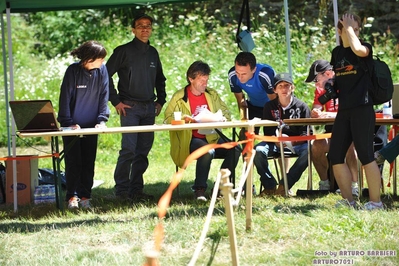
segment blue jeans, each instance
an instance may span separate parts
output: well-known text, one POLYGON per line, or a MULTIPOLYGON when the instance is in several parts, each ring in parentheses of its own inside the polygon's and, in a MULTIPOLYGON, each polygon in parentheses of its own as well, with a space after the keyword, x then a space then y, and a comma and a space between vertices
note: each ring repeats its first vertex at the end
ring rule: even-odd
MULTIPOLYGON (((122 133, 121 148, 114 173, 115 187, 115 191, 116 195, 131 196, 137 193, 142 193, 143 188, 144 186, 143 175, 149 165, 147 156, 152 147, 154 139, 154 132, 146 132, 142 133, 122 133)), ((121 115, 120 118, 121 126, 128 126, 151 125, 155 123, 155 102, 134 102, 131 106, 131 108, 125 108, 126 116, 121 115)))
MULTIPOLYGON (((201 188, 207 189, 207 182, 211 164, 212 159, 217 158, 224 158, 221 169, 228 168, 232 174, 234 171, 240 157, 240 152, 237 148, 227 149, 218 148, 209 150, 206 154, 197 159, 196 166, 196 176, 194 184, 191 189, 195 190, 201 188)), ((197 149, 208 144, 207 140, 193 137, 190 143, 190 154, 197 149)), ((223 139, 219 139, 218 144, 224 143, 223 139)))
MULTIPOLYGON (((276 180, 270 171, 268 162, 267 158, 274 155, 279 153, 279 149, 275 143, 271 143, 261 142, 255 146, 255 153, 254 163, 256 167, 257 171, 260 176, 260 180, 262 185, 265 189, 271 189, 275 188, 277 184, 276 180)), ((308 165, 308 146, 307 141, 306 143, 299 145, 293 147, 296 154, 299 156, 291 167, 287 174, 288 186, 289 190, 300 178, 302 174, 306 169, 308 165)), ((283 178, 280 182, 281 185, 284 185, 284 181, 283 178)))
POLYGON ((391 142, 390 142, 385 146, 381 149, 379 151, 386 160, 390 163, 392 163, 399 154, 399 135, 398 135, 393 138, 391 142))

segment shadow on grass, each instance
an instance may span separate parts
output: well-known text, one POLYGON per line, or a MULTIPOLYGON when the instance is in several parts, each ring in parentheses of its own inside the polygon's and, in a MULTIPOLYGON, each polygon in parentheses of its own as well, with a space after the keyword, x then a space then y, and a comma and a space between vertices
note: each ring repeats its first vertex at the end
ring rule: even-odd
POLYGON ((319 210, 328 209, 324 206, 319 204, 308 203, 308 204, 292 206, 281 204, 275 206, 274 209, 275 212, 290 214, 303 214, 303 215, 311 217, 312 215, 312 211, 319 210))
MULTIPOLYGON (((115 197, 114 188, 100 187, 93 188, 91 204, 93 208, 92 210, 71 210, 67 209, 67 201, 62 201, 64 211, 58 210, 55 203, 43 204, 31 204, 18 206, 18 211, 14 213, 13 204, 0 204, 0 220, 13 219, 45 219, 52 216, 59 217, 84 213, 89 212, 96 214, 104 214, 114 212, 118 212, 122 213, 130 209, 135 211, 145 208, 151 214, 147 214, 147 218, 154 218, 158 216, 157 211, 157 205, 160 198, 166 191, 169 185, 169 182, 159 182, 145 185, 144 192, 154 196, 153 200, 138 202, 134 202, 128 199, 122 199, 115 197)), ((193 192, 191 190, 192 182, 182 181, 178 188, 173 193, 167 216, 185 216, 190 215, 205 216, 208 210, 210 201, 204 202, 195 200, 193 192)), ((224 208, 217 205, 215 209, 215 214, 220 213, 224 214, 224 208)), ((208 188, 207 195, 210 200, 212 190, 208 188)), ((0 223, 0 231, 3 231, 2 225, 0 223)), ((62 200, 64 199, 65 191, 63 191, 62 200)), ((75 224, 75 222, 68 224, 70 225, 75 224)))
POLYGON ((211 234, 207 236, 212 240, 211 251, 208 263, 206 264, 211 266, 217 253, 218 247, 222 238, 222 234, 219 232, 214 232, 211 234))
POLYGON ((5 233, 26 233, 39 232, 43 230, 57 230, 67 228, 82 226, 82 225, 87 226, 92 226, 104 223, 103 219, 97 218, 88 219, 70 222, 55 222, 41 223, 29 222, 20 220, 16 220, 11 222, 4 223, 0 223, 0 232, 5 233))
MULTIPOLYGON (((131 219, 153 219, 158 217, 157 208, 158 199, 162 196, 169 186, 169 182, 159 182, 145 185, 145 192, 155 196, 153 200, 137 203, 132 202, 128 200, 122 200, 115 197, 113 188, 99 187, 93 189, 92 210, 70 210, 66 208, 66 202, 64 212, 56 208, 56 204, 41 204, 37 205, 31 204, 18 207, 18 212, 14 212, 12 204, 0 204, 0 232, 19 232, 23 233, 28 232, 39 231, 43 229, 55 229, 66 228, 83 225, 92 225, 107 222, 98 215, 110 213, 123 214, 135 213, 131 217, 131 219), (54 222, 54 217, 64 217, 68 218, 68 222, 54 222)), ((174 191, 168 211, 166 215, 166 219, 170 218, 191 217, 206 217, 209 207, 210 201, 204 202, 195 200, 191 191, 192 181, 182 181, 179 186, 179 190, 174 191)), ((289 214, 302 214, 306 216, 312 216, 313 211, 329 209, 323 203, 314 201, 325 195, 314 195, 305 197, 305 201, 289 201, 283 198, 254 199, 253 215, 262 210, 255 206, 272 205, 275 212, 289 214)), ((399 197, 391 194, 383 194, 382 199, 387 211, 397 211, 399 208, 399 197)), ((225 216, 225 209, 222 201, 217 201, 213 214, 215 216, 225 216)), ((212 186, 212 183, 206 193, 210 200, 212 186)), ((241 213, 245 212, 244 208, 239 207, 234 212, 241 213)), ((217 248, 218 236, 214 236, 215 246, 213 247, 217 248)), ((245 201, 245 196, 241 200, 240 205, 244 207, 245 201)), ((367 202, 368 198, 362 197, 360 202, 367 202)), ((298 197, 298 199, 304 199, 304 197, 298 197)))
MULTIPOLYGON (((297 196, 297 198, 306 199, 310 201, 309 203, 293 205, 293 204, 279 203, 273 208, 275 212, 290 214, 302 214, 306 216, 312 216, 313 211, 319 210, 324 210, 329 209, 327 206, 321 203, 313 203, 313 201, 317 199, 322 198, 329 194, 314 192, 316 193, 302 194, 301 196, 297 196)), ((396 211, 399 207, 399 196, 395 196, 391 194, 381 194, 381 199, 384 205, 386 211, 396 211)), ((364 204, 369 201, 368 195, 363 195, 357 200, 360 204, 364 204)))

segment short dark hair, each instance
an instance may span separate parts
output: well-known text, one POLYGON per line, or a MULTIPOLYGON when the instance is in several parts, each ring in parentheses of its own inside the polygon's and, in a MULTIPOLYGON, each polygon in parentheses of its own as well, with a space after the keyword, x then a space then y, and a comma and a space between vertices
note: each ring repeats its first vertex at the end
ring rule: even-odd
POLYGON ((194 79, 199 75, 204 76, 209 76, 211 72, 211 70, 208 64, 204 62, 199 60, 192 63, 188 69, 186 75, 186 77, 188 84, 192 84, 191 83, 189 80, 189 78, 194 79))
POLYGON ((132 21, 131 26, 133 28, 135 28, 136 24, 137 21, 141 19, 145 19, 143 18, 150 20, 151 24, 153 23, 153 18, 150 16, 144 13, 141 13, 136 16, 135 17, 132 21))
POLYGON ((236 56, 235 61, 235 63, 240 66, 245 66, 249 64, 251 70, 255 68, 256 66, 256 59, 254 55, 252 53, 248 52, 241 52, 236 56))
POLYGON ((93 61, 100 58, 101 59, 105 58, 107 54, 106 50, 99 42, 91 40, 84 43, 80 46, 72 51, 70 54, 73 56, 75 56, 81 60, 79 64, 85 65, 88 61, 93 60, 93 61))

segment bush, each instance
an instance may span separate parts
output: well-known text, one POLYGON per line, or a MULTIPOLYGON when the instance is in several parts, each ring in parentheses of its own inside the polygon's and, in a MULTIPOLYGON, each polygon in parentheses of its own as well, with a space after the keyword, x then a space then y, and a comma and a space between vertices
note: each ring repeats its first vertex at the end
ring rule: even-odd
MULTIPOLYGON (((50 12, 13 16, 15 89, 15 99, 51 99, 57 111, 60 84, 66 67, 75 60, 66 54, 88 39, 95 39, 103 44, 107 49, 109 57, 115 47, 133 39, 130 24, 131 18, 138 9, 133 8, 123 12, 117 9, 50 12)), ((203 60, 211 66, 212 72, 208 85, 217 90, 231 109, 234 119, 238 119, 238 113, 234 96, 230 91, 227 76, 228 70, 233 66, 235 56, 239 51, 235 42, 237 22, 215 19, 221 17, 227 17, 226 11, 214 9, 212 15, 208 15, 209 11, 209 4, 205 2, 193 9, 182 10, 188 6, 177 7, 173 5, 153 6, 144 9, 155 18, 154 28, 151 43, 159 50, 167 82, 168 100, 174 92, 186 85, 185 73, 189 65, 196 60, 203 60)), ((313 97, 313 85, 304 82, 312 61, 322 58, 329 60, 331 51, 335 45, 335 30, 318 19, 313 26, 301 21, 290 25, 291 42, 292 52, 291 56, 293 75, 296 86, 296 96, 311 105, 313 97)), ((270 64, 278 72, 289 72, 285 32, 285 24, 282 16, 271 18, 257 16, 253 33, 256 47, 253 51, 259 62, 270 64)), ((390 65, 395 83, 399 81, 398 47, 394 36, 388 32, 383 35, 371 32, 371 28, 365 28, 362 34, 365 39, 374 39, 374 53, 378 53, 381 58, 390 65)), ((101 140, 100 146, 115 148, 119 146, 120 137, 104 136, 101 140)), ((0 126, 0 147, 7 144, 6 126, 3 122, 0 126)), ((119 126, 119 120, 111 105, 112 113, 108 126, 119 126)), ((0 115, 5 116, 5 102, 0 102, 0 115)), ((163 123, 163 112, 157 119, 157 123, 163 123)), ((35 144, 38 140, 26 140, 35 144)), ((160 140, 168 141, 167 135, 160 140)), ((4 80, 0 77, 2 85, 4 80)))

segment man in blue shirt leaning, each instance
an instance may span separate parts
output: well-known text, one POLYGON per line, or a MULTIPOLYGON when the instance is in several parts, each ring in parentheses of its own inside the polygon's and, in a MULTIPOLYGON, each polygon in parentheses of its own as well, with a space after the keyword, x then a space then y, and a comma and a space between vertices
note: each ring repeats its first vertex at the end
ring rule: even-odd
MULTIPOLYGON (((276 98, 276 95, 273 90, 273 81, 275 74, 274 70, 270 65, 257 63, 254 55, 249 52, 240 52, 235 59, 235 66, 230 69, 228 75, 230 87, 236 98, 239 110, 245 115, 240 119, 252 119, 256 117, 262 118, 263 110, 265 103, 276 98), (248 117, 246 117, 246 110, 248 110, 248 117), (247 94, 247 100, 245 97, 244 92, 247 94)), ((255 128, 255 133, 259 134, 259 128, 255 128)))

